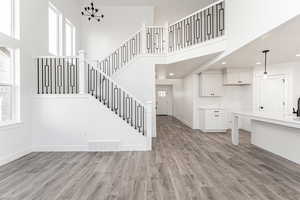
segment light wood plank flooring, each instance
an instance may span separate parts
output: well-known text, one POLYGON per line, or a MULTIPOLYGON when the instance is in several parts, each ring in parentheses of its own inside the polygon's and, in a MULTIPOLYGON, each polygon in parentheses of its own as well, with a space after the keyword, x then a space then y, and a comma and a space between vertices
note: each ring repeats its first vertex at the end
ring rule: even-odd
POLYGON ((241 138, 242 145, 235 147, 230 144, 230 134, 206 134, 191 130, 175 119, 168 117, 158 117, 158 138, 154 140, 154 150, 149 152, 79 153, 33 153, 0 168, 0 200, 38 200, 42 199, 54 200, 58 199, 95 200, 107 199, 138 200, 158 200, 162 199, 171 200, 199 199, 206 200, 300 200, 300 166, 260 149, 249 144, 249 135, 244 133, 241 138))

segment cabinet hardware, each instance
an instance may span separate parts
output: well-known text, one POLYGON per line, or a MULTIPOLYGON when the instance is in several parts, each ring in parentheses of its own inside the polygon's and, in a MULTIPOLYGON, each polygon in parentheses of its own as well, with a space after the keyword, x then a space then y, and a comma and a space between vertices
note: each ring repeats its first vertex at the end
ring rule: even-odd
POLYGON ((219 117, 219 115, 215 115, 215 117, 219 117))

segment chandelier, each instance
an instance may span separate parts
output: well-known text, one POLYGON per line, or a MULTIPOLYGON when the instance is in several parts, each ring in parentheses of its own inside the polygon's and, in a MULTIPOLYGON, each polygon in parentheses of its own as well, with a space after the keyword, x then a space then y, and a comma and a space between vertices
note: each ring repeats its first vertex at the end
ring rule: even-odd
POLYGON ((104 15, 102 13, 100 16, 99 11, 100 10, 94 7, 94 3, 92 1, 89 6, 84 7, 84 11, 81 12, 82 16, 87 16, 89 21, 91 21, 93 19, 97 20, 99 23, 103 17, 104 19, 104 15))

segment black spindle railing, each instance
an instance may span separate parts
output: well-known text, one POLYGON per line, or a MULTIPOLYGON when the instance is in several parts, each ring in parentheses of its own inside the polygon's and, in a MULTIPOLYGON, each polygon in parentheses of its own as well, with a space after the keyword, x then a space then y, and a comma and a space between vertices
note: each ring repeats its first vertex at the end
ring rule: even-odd
POLYGON ((225 34, 225 2, 226 1, 222 0, 185 18, 168 27, 169 37, 169 52, 173 52, 179 50, 213 39, 217 38, 225 34))
POLYGON ((37 60, 37 94, 75 94, 79 93, 79 58, 75 57, 38 57, 37 60))
POLYGON ((164 53, 164 28, 162 27, 147 27, 146 30, 146 50, 147 54, 160 54, 164 53))
POLYGON ((130 39, 123 43, 120 47, 107 57, 104 59, 100 61, 98 61, 97 68, 99 69, 107 75, 110 76, 124 66, 134 58, 142 53, 142 39, 141 37, 142 35, 140 30, 139 32, 133 35, 130 39))
POLYGON ((87 68, 88 80, 88 93, 95 97, 95 98, 131 126, 137 130, 144 135, 146 131, 145 126, 145 106, 141 102, 136 99, 130 94, 123 89, 111 79, 102 71, 94 67, 89 63, 87 68))

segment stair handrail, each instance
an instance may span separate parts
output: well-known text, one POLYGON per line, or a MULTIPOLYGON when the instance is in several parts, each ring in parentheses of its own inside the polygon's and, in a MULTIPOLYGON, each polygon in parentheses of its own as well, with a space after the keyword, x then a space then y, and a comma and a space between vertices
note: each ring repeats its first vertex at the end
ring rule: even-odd
POLYGON ((126 64, 135 57, 142 53, 143 49, 143 27, 133 34, 126 40, 121 43, 121 45, 105 57, 101 59, 97 59, 99 64, 99 66, 102 71, 110 76, 126 64))
POLYGON ((85 62, 88 66, 88 64, 92 66, 91 67, 99 72, 103 76, 108 80, 119 87, 122 91, 126 93, 133 98, 134 98, 134 100, 143 106, 146 107, 146 104, 144 103, 134 95, 126 89, 119 85, 121 84, 118 83, 109 76, 104 73, 104 72, 100 70, 96 67, 94 67, 92 62, 94 61, 92 60, 87 60, 86 58, 85 62))

